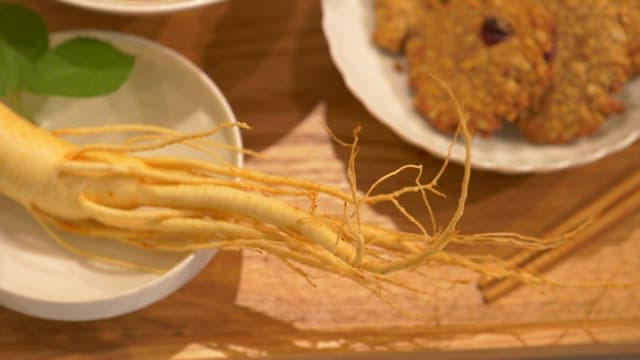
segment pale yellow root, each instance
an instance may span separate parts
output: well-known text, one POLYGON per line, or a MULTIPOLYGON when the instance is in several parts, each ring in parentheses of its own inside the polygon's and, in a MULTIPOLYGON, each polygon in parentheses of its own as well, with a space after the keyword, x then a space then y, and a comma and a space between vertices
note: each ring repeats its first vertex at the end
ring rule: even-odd
MULTIPOLYGON (((463 138, 466 158, 457 207, 450 221, 439 232, 427 195, 445 196, 435 188, 448 163, 448 158, 431 181, 422 182, 423 170, 418 164, 403 166, 381 177, 363 194, 359 193, 355 168, 358 151, 358 130, 351 143, 336 140, 351 150, 347 168, 349 188, 345 190, 308 181, 271 175, 195 159, 160 157, 139 157, 132 153, 151 150, 183 143, 200 150, 205 143, 197 141, 235 124, 224 124, 210 131, 193 134, 181 134, 152 127, 128 125, 110 130, 143 132, 121 145, 93 144, 77 147, 56 138, 41 129, 36 129, 0 107, 0 137, 13 146, 11 151, 18 152, 27 147, 32 131, 40 145, 17 157, 22 164, 30 157, 45 160, 36 166, 37 176, 46 180, 46 184, 32 176, 19 173, 19 162, 13 168, 8 155, 0 167, 0 184, 7 184, 6 195, 12 196, 14 190, 21 194, 15 200, 30 208, 46 226, 86 235, 106 238, 143 248, 170 251, 194 251, 209 247, 224 249, 250 249, 269 253, 282 259, 293 268, 304 265, 346 276, 376 292, 380 290, 376 282, 401 286, 400 282, 382 275, 392 272, 412 269, 423 264, 453 264, 486 274, 518 276, 531 282, 535 280, 501 267, 500 263, 449 254, 444 250, 452 241, 468 244, 492 242, 535 248, 557 246, 563 239, 538 239, 508 233, 459 235, 456 226, 463 214, 471 174, 470 157, 470 136, 462 110, 459 106, 460 128, 457 134, 463 138), (361 207, 389 202, 416 227, 413 233, 384 229, 368 224, 362 218, 361 207), (401 205, 400 198, 411 194, 422 197, 431 225, 430 229, 401 205), (389 193, 376 193, 382 183, 406 171, 417 172, 412 184, 389 193), (316 199, 320 194, 343 205, 343 215, 326 215, 316 210, 316 199), (309 209, 298 208, 284 202, 278 195, 298 196, 309 200, 309 209), (13 175, 25 175, 25 180, 17 181, 13 175), (37 190, 46 185, 52 188, 48 191, 37 190)), ((110 128, 57 131, 61 134, 83 135, 106 131, 110 128)), ((76 251, 50 230, 59 243, 71 251, 76 251)))

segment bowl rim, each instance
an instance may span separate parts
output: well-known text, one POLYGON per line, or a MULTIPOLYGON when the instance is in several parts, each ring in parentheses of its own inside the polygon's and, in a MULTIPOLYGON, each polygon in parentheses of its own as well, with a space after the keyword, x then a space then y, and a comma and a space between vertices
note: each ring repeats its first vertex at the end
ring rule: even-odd
MULTIPOLYGON (((207 249, 195 252, 188 255, 166 272, 140 285, 120 292, 114 297, 89 300, 68 301, 48 300, 31 297, 11 291, 0 286, 0 292, 1 306, 31 316, 51 320, 74 321, 85 321, 105 319, 119 316, 139 310, 164 298, 183 286, 205 267, 218 250, 207 249), (157 291, 155 296, 148 296, 149 291, 157 291)), ((138 45, 158 51, 178 62, 187 72, 195 74, 201 83, 208 89, 219 104, 228 121, 237 122, 236 117, 228 101, 222 92, 212 79, 202 70, 184 56, 176 51, 155 41, 138 36, 111 30, 77 29, 54 32, 51 37, 65 37, 81 35, 100 37, 107 40, 112 39, 117 44, 118 40, 131 44, 138 45)), ((230 143, 241 148, 243 144, 241 133, 237 126, 230 129, 230 143)), ((244 157, 242 152, 236 152, 232 156, 234 162, 239 168, 244 166, 244 157)))
POLYGON ((226 0, 170 0, 159 3, 144 3, 139 0, 130 2, 120 0, 108 1, 82 0, 56 0, 56 1, 70 5, 101 12, 139 15, 150 14, 158 14, 185 10, 225 1, 226 0))

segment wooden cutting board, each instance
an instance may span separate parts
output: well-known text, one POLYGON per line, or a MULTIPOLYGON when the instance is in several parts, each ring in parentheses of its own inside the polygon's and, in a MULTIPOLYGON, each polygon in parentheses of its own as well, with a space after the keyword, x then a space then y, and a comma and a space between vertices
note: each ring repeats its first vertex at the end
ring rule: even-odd
MULTIPOLYGON (((520 288, 492 305, 484 305, 475 287, 476 275, 460 269, 428 267, 402 279, 424 290, 420 293, 391 288, 379 297, 345 279, 311 271, 312 285, 277 259, 258 253, 223 252, 214 257, 209 266, 190 283, 166 299, 133 314, 96 322, 64 323, 34 319, 0 308, 0 358, 39 359, 122 358, 151 359, 293 358, 310 359, 330 357, 397 359, 441 358, 450 359, 505 358, 518 359, 567 355, 640 356, 640 286, 619 287, 640 278, 640 214, 634 214, 551 270, 548 276, 571 285, 555 288, 520 288)), ((211 75, 226 95, 239 118, 254 127, 243 134, 246 147, 263 152, 266 157, 247 159, 247 168, 314 180, 346 188, 345 166, 349 152, 332 141, 325 128, 347 141, 356 125, 362 125, 361 148, 357 164, 360 191, 384 174, 406 163, 421 164, 432 174, 442 162, 403 142, 373 118, 348 91, 331 60, 321 29, 319 1, 272 0, 268 6, 257 0, 231 0, 218 5, 174 14, 148 17, 107 15, 80 10, 51 1, 21 0, 43 14, 53 30, 94 27, 129 32, 157 40, 180 51, 211 75)), ((537 236, 640 165, 640 142, 623 151, 589 165, 549 174, 510 175, 473 171, 468 204, 460 228, 462 232, 513 231, 537 236)), ((443 224, 454 209, 462 168, 452 163, 439 185, 449 198, 434 201, 437 219, 443 224)), ((407 231, 411 226, 389 206, 364 209, 366 221, 407 231)), ((411 211, 421 212, 420 199, 406 199, 404 205, 411 211)), ((510 248, 488 247, 484 250, 499 256, 509 255, 510 248)), ((391 181, 386 188, 397 188, 411 179, 407 177, 391 181)))

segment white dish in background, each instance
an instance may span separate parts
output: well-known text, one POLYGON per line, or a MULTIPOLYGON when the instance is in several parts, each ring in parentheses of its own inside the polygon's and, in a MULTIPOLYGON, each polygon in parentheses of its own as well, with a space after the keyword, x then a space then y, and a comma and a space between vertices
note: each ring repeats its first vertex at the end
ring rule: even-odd
POLYGON ((98 11, 125 14, 136 14, 140 15, 147 14, 157 14, 185 10, 224 1, 225 0, 56 0, 60 2, 88 9, 98 11))
MULTIPOLYGON (((107 318, 137 310, 163 298, 183 285, 201 270, 215 254, 215 250, 205 250, 194 253, 176 254, 152 253, 112 242, 81 237, 67 238, 77 245, 89 249, 98 249, 103 254, 122 256, 133 262, 171 268, 166 273, 160 274, 129 270, 92 261, 65 251, 50 238, 27 212, 11 201, 0 195, 0 305, 28 315, 55 320, 91 320, 107 318)), ((53 44, 77 35, 91 36, 105 40, 137 58, 129 80, 116 92, 107 96, 84 99, 25 96, 25 104, 45 128, 55 128, 125 123, 142 123, 160 125, 186 132, 210 129, 221 121, 235 121, 235 116, 220 90, 202 71, 176 52, 148 40, 120 33, 97 31, 60 32, 52 36, 53 44)), ((217 141, 242 147, 239 129, 234 128, 215 135, 217 141)), ((243 159, 240 153, 221 150, 219 154, 230 164, 242 166, 243 159)), ((197 156, 182 147, 175 147, 162 152, 180 156, 197 156)), ((93 140, 103 141, 108 140, 102 137, 93 140)))
MULTIPOLYGON (((413 108, 405 74, 393 69, 397 59, 382 53, 370 40, 374 25, 373 0, 322 0, 323 29, 329 45, 331 55, 347 86, 372 114, 406 141, 427 151, 435 156, 445 157, 452 138, 433 129, 413 108)), ((514 126, 509 126, 489 138, 474 138, 472 148, 472 166, 477 169, 489 170, 507 173, 545 172, 563 169, 592 162, 632 144, 640 135, 640 80, 635 80, 626 86, 621 96, 626 105, 626 113, 612 116, 595 135, 566 145, 536 145, 521 138, 514 126)), ((462 142, 453 145, 452 160, 460 163, 465 159, 462 142)))

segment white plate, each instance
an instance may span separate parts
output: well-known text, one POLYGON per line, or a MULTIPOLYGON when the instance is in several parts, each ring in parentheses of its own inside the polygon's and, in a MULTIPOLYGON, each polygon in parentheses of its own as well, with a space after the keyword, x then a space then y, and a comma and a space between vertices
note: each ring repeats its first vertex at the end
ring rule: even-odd
MULTIPOLYGON (((128 260, 154 266, 171 267, 171 271, 161 274, 133 271, 97 263, 71 254, 59 247, 22 208, 6 198, 0 197, 0 305, 32 316, 60 320, 93 320, 121 315, 141 308, 163 298, 183 285, 202 269, 216 252, 212 249, 190 254, 167 254, 138 250, 111 242, 76 237, 68 239, 88 249, 99 247, 101 253, 127 257, 128 260)), ((235 121, 235 117, 225 98, 213 82, 194 65, 174 51, 145 39, 113 32, 84 31, 56 33, 51 40, 55 43, 76 35, 88 35, 108 41, 122 50, 136 56, 135 65, 128 81, 116 92, 107 96, 87 99, 45 98, 30 96, 25 98, 26 107, 32 110, 34 115, 47 128, 94 125, 112 123, 143 123, 154 124, 185 131, 193 131, 209 129, 220 121, 235 121)), ((241 146, 241 138, 238 129, 231 129, 215 136, 218 141, 241 146)), ((220 155, 233 165, 242 166, 242 155, 221 150, 220 155)), ((184 149, 171 150, 173 155, 190 156, 184 149)))
POLYGON ((84 8, 97 11, 127 14, 154 14, 171 12, 189 9, 223 1, 224 0, 57 0, 57 1, 84 8))
MULTIPOLYGON (((405 74, 399 72, 392 67, 396 59, 380 52, 370 40, 374 25, 373 0, 322 0, 323 26, 333 60, 341 73, 347 86, 372 114, 408 142, 425 150, 438 157, 445 157, 451 138, 434 130, 413 108, 405 74)), ((523 140, 513 126, 509 126, 487 139, 477 138, 473 141, 472 162, 473 168, 509 173, 544 172, 557 170, 588 163, 620 150, 633 143, 640 135, 640 80, 635 80, 626 86, 622 96, 627 108, 624 114, 612 116, 594 136, 565 145, 536 145, 523 140)), ((463 147, 460 142, 454 145, 452 159, 458 163, 464 159, 463 147)))

